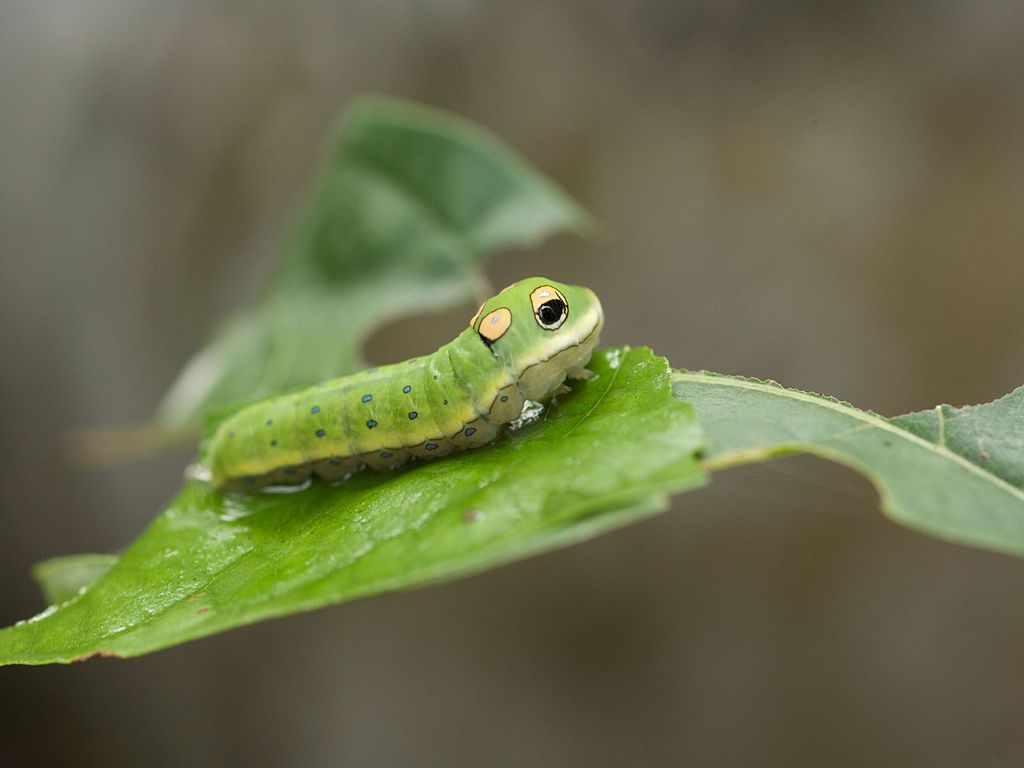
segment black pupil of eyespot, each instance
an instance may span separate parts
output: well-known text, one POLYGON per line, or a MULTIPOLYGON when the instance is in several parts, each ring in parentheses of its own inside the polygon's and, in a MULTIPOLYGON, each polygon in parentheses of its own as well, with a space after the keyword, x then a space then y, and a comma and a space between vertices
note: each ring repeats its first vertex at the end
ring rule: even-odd
POLYGON ((554 324, 562 317, 565 307, 565 303, 560 299, 552 299, 542 304, 538 310, 538 316, 542 323, 546 325, 554 324))

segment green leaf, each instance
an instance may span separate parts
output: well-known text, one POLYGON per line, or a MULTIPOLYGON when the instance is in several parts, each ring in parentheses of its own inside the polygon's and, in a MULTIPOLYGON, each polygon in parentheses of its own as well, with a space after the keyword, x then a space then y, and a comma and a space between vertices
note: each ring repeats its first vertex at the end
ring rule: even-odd
POLYGON ((62 603, 77 595, 80 591, 95 581, 108 571, 118 560, 117 555, 89 553, 48 559, 33 566, 32 574, 49 605, 62 603))
POLYGON ((987 404, 957 408, 943 404, 931 410, 909 414, 891 419, 892 423, 908 430, 930 442, 939 444, 1019 489, 1024 489, 1024 385, 1004 397, 987 404))
POLYGON ((69 661, 96 654, 137 655, 244 624, 381 592, 454 578, 593 536, 664 508, 668 494, 703 482, 695 456, 703 438, 690 407, 672 397, 668 363, 644 349, 613 350, 596 353, 590 365, 597 377, 577 384, 537 421, 483 448, 387 474, 363 472, 335 488, 319 483, 300 493, 250 496, 219 493, 200 483, 190 483, 108 572, 77 597, 26 622, 0 631, 0 663, 34 664, 69 661))
POLYGON ((958 409, 943 405, 932 411, 888 419, 823 396, 786 389, 774 383, 707 373, 675 372, 672 379, 674 396, 693 405, 707 436, 703 465, 713 470, 793 452, 809 452, 852 466, 869 478, 880 492, 883 511, 900 523, 949 540, 1024 556, 1024 387, 991 404, 958 409))
POLYGON ((361 369, 360 343, 377 327, 398 317, 469 301, 487 293, 479 264, 486 255, 503 248, 528 246, 557 231, 585 231, 592 221, 576 204, 497 139, 468 122, 435 110, 391 99, 367 98, 356 102, 342 122, 317 189, 283 253, 279 271, 262 303, 225 323, 185 368, 159 407, 158 418, 165 426, 193 422, 212 407, 239 403, 361 369))

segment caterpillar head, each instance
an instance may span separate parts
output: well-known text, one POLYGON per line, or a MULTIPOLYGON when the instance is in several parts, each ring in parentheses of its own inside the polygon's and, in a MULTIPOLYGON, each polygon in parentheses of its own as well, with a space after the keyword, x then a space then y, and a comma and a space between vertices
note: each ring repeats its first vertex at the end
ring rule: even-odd
POLYGON ((532 277, 514 283, 484 303, 470 322, 470 327, 498 361, 518 378, 520 390, 527 399, 543 401, 550 397, 566 378, 582 371, 596 346, 603 323, 602 307, 596 295, 586 287, 563 284, 546 278, 532 277))

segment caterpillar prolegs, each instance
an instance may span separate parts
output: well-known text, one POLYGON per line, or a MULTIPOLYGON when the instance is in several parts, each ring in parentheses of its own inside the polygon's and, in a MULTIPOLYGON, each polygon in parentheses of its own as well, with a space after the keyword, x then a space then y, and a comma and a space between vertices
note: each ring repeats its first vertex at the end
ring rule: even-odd
POLYGON ((210 480, 216 487, 227 490, 255 491, 271 486, 302 485, 313 475, 336 482, 365 467, 381 470, 397 468, 410 458, 431 459, 486 444, 497 438, 505 426, 519 416, 526 400, 547 402, 568 378, 583 377, 603 324, 601 303, 591 290, 537 277, 516 282, 485 302, 471 320, 468 329, 432 354, 323 382, 310 388, 248 405, 221 423, 211 440, 206 459, 210 480))

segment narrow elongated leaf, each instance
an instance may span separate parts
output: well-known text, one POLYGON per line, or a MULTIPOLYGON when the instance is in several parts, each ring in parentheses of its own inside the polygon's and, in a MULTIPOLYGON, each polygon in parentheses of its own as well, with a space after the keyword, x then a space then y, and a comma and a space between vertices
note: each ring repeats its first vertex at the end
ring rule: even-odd
POLYGON ((668 494, 703 482, 695 457, 702 438, 690 407, 672 397, 668 363, 644 349, 599 352, 591 362, 597 378, 576 384, 541 419, 486 447, 386 474, 363 472, 335 488, 319 483, 300 493, 251 495, 221 494, 200 483, 190 483, 110 570, 82 594, 22 624, 0 631, 0 663, 34 664, 73 660, 95 654, 136 655, 251 622, 385 591, 453 578, 586 538, 664 508, 668 494))
POLYGON ((574 202, 492 136, 468 122, 439 111, 391 99, 369 98, 355 102, 342 122, 317 189, 284 251, 279 270, 263 302, 225 323, 183 371, 162 402, 157 416, 166 426, 193 421, 210 408, 244 401, 351 372, 361 367, 360 343, 373 329, 398 317, 469 301, 486 292, 479 262, 488 254, 502 248, 527 246, 555 232, 585 230, 591 220, 574 202))
POLYGON ((703 462, 706 469, 718 469, 788 453, 807 451, 848 465, 864 473, 880 491, 883 511, 902 524, 951 540, 1024 556, 1024 387, 991 404, 958 409, 944 405, 932 411, 888 419, 830 398, 788 389, 774 383, 707 373, 677 372, 672 375, 674 396, 693 405, 708 437, 703 462))

